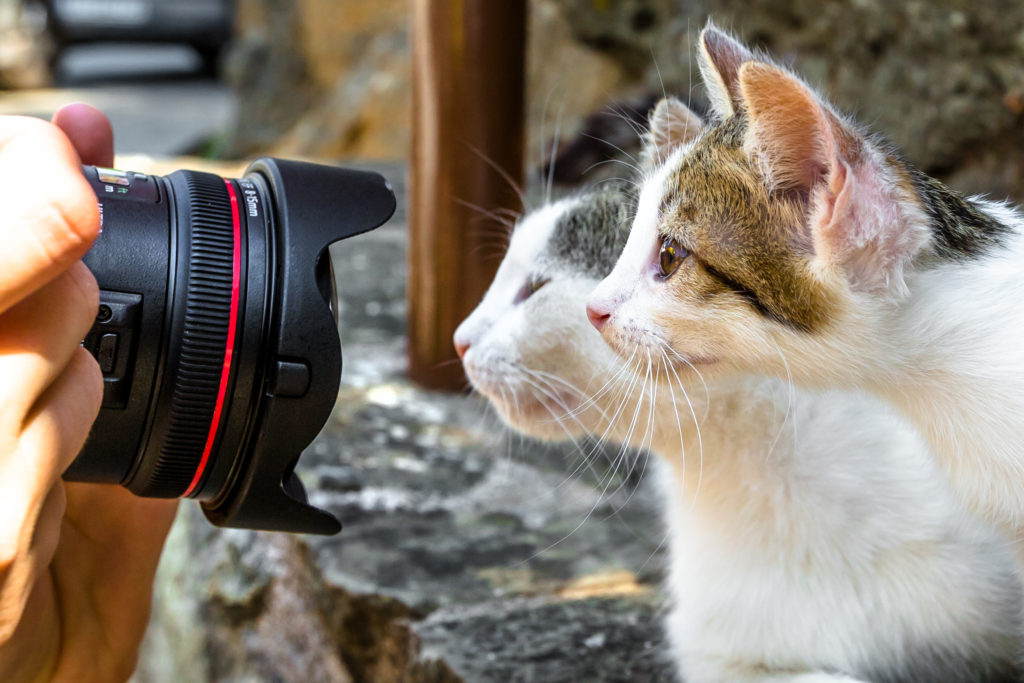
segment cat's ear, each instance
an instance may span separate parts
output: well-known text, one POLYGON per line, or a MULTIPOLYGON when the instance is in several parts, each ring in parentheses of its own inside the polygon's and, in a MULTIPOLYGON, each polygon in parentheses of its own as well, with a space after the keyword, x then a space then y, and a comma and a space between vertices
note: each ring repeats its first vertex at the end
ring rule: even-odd
POLYGON ((810 191, 818 182, 831 177, 836 180, 843 173, 844 157, 856 152, 853 138, 838 119, 803 82, 781 68, 760 62, 749 62, 740 67, 739 82, 743 105, 749 118, 746 146, 747 153, 755 159, 774 189, 810 191), (846 143, 844 149, 840 149, 840 142, 846 143))
POLYGON ((916 211, 883 161, 873 154, 868 140, 847 125, 801 80, 777 66, 751 61, 740 68, 739 78, 743 103, 748 119, 744 150, 772 190, 792 191, 807 198, 807 223, 817 256, 830 262, 842 264, 856 287, 903 290, 902 267, 915 255, 923 239, 907 216, 916 211))
POLYGON ((708 95, 712 111, 717 118, 723 120, 733 116, 738 110, 742 100, 739 82, 739 72, 742 65, 755 59, 755 55, 744 45, 710 23, 700 34, 698 53, 698 64, 708 95))
POLYGON ((679 146, 693 141, 700 133, 704 126, 700 117, 679 100, 673 97, 667 97, 659 101, 649 117, 649 131, 646 137, 645 155, 652 163, 659 163, 667 159, 673 149, 679 146))

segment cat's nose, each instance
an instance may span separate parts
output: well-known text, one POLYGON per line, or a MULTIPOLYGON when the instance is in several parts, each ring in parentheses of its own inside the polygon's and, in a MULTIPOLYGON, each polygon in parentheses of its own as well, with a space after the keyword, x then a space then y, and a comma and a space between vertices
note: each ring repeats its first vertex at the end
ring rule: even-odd
POLYGON ((601 332, 610 318, 610 312, 600 305, 594 302, 589 302, 586 308, 588 318, 597 331, 601 332))
POLYGON ((453 336, 453 345, 460 360, 463 359, 471 344, 470 337, 464 324, 460 324, 453 336))

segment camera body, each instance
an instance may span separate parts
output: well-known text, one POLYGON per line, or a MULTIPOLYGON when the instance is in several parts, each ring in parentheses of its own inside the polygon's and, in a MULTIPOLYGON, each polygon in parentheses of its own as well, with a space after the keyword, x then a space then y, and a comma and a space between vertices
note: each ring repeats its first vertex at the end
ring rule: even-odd
POLYGON ((83 343, 99 361, 105 384, 103 406, 84 449, 65 474, 65 480, 119 483, 141 496, 196 498, 211 521, 217 525, 328 534, 340 531, 340 522, 328 513, 310 506, 294 469, 300 454, 322 428, 336 400, 341 368, 335 281, 327 246, 385 223, 395 211, 395 196, 384 179, 375 173, 265 158, 255 161, 240 180, 185 170, 162 177, 91 167, 83 169, 98 196, 103 224, 101 235, 85 259, 102 289, 99 316, 83 343))

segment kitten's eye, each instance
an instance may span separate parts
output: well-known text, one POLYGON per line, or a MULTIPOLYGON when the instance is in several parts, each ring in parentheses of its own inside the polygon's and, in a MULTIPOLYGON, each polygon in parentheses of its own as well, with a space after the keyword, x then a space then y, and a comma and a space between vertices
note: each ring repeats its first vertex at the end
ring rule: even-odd
POLYGON ((662 242, 659 257, 660 274, 662 278, 667 278, 674 273, 689 254, 689 252, 679 245, 677 241, 669 237, 665 237, 662 242))
POLYGON ((517 294, 514 301, 516 305, 529 298, 540 289, 549 282, 549 280, 540 278, 530 278, 523 286, 517 294))

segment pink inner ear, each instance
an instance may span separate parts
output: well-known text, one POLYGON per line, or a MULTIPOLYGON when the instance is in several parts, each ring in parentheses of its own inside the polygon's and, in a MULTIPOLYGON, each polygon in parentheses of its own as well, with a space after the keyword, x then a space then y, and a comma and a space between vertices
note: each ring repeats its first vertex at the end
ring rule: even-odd
POLYGON ((845 142, 839 137, 836 164, 832 167, 826 183, 819 184, 817 192, 812 194, 809 221, 814 236, 816 253, 825 263, 840 264, 850 286, 858 290, 903 295, 907 289, 902 275, 905 265, 916 255, 927 239, 927 230, 915 203, 894 180, 891 172, 868 152, 861 141, 851 138, 845 142), (843 149, 853 149, 849 156, 843 153, 843 149), (852 140, 853 147, 846 146, 852 140))
POLYGON ((846 190, 847 169, 845 164, 839 163, 831 174, 828 183, 828 189, 822 210, 821 221, 821 226, 827 226, 832 223, 837 215, 843 215, 849 204, 849 194, 846 190))

